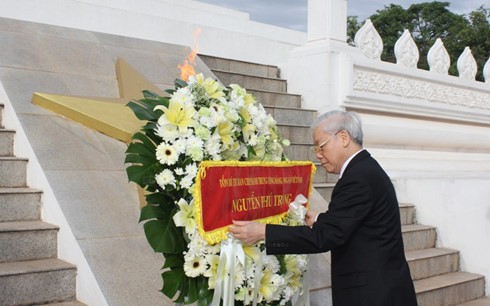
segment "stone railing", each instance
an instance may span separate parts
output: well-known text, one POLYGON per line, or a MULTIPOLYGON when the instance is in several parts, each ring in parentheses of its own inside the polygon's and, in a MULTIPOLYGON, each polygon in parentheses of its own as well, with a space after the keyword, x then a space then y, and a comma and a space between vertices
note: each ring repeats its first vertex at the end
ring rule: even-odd
MULTIPOLYGON (((370 19, 368 19, 355 35, 355 45, 362 50, 362 53, 369 58, 379 60, 383 49, 383 41, 370 19)), ((398 40, 395 45, 394 50, 397 64, 412 68, 417 68, 417 64, 419 59, 419 50, 409 31, 405 30, 403 34, 398 40)), ((439 37, 429 51, 427 56, 427 60, 431 72, 447 75, 450 65, 450 57, 441 39, 439 37)), ((478 69, 476 61, 471 52, 470 48, 466 47, 463 52, 459 57, 457 61, 457 66, 459 77, 470 80, 474 80, 478 69)), ((483 75, 486 83, 490 83, 490 58, 486 63, 483 69, 483 75)))

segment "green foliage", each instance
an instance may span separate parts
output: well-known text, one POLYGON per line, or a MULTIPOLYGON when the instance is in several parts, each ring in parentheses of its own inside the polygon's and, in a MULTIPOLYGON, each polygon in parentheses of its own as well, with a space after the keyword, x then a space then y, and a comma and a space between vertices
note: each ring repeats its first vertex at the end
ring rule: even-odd
MULTIPOLYGON (((176 213, 177 209, 174 203, 177 199, 184 198, 188 194, 183 190, 176 190, 170 193, 159 192, 159 187, 155 179, 155 175, 163 170, 163 166, 158 161, 155 154, 156 147, 159 140, 155 133, 155 129, 158 118, 163 114, 161 110, 154 110, 157 105, 168 107, 169 99, 149 91, 143 91, 144 98, 137 101, 130 101, 127 105, 139 119, 147 122, 140 132, 135 133, 126 151, 125 163, 131 164, 126 168, 129 181, 134 182, 147 191, 146 199, 147 205, 142 208, 139 222, 144 222, 143 228, 148 242, 155 252, 162 253, 165 258, 162 275, 163 285, 161 292, 176 302, 189 304, 198 301, 198 305, 208 305, 212 298, 212 291, 207 289, 207 279, 203 277, 195 278, 189 278, 185 275, 183 267, 184 263, 183 253, 187 248, 187 243, 182 232, 182 228, 178 228, 175 224, 172 217, 176 213)), ((176 89, 187 85, 181 80, 175 80, 176 89)), ((168 94, 174 91, 169 89, 168 94)))
MULTIPOLYGON (((466 46, 470 47, 478 65, 477 80, 483 81, 482 69, 490 54, 490 10, 482 6, 466 16, 453 13, 449 10, 450 2, 441 2, 436 1, 430 2, 413 4, 405 10, 401 5, 390 4, 369 17, 373 23, 383 40, 384 48, 381 57, 383 61, 395 62, 394 45, 405 29, 410 31, 419 49, 420 55, 418 66, 419 68, 428 70, 427 53, 434 44, 437 38, 441 38, 450 56, 451 64, 449 71, 449 75, 457 75, 457 60, 466 46)), ((358 22, 356 16, 350 16, 347 21, 348 41, 352 45, 356 32, 364 22, 358 22)))

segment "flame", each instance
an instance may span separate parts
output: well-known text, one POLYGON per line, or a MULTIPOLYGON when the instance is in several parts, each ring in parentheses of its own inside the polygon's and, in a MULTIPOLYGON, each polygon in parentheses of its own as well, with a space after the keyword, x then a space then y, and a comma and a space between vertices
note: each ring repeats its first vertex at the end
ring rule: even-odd
POLYGON ((195 61, 195 57, 197 56, 198 50, 198 37, 202 30, 201 28, 197 28, 194 32, 193 36, 194 38, 194 46, 190 53, 184 61, 184 65, 178 64, 178 68, 180 71, 180 78, 185 81, 189 80, 188 79, 191 75, 195 75, 196 73, 194 69, 195 61))

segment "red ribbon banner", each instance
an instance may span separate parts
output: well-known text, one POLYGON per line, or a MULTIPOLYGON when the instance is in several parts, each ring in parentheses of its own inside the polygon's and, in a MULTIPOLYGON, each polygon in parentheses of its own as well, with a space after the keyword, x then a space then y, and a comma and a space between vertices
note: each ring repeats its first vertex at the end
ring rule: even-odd
POLYGON ((239 162, 235 161, 223 162, 203 161, 200 165, 199 172, 197 176, 194 196, 196 208, 196 219, 200 234, 211 244, 217 243, 226 238, 227 228, 234 220, 255 220, 265 223, 279 223, 288 210, 290 204, 300 193, 308 199, 312 186, 312 177, 315 171, 314 165, 310 162, 239 162))

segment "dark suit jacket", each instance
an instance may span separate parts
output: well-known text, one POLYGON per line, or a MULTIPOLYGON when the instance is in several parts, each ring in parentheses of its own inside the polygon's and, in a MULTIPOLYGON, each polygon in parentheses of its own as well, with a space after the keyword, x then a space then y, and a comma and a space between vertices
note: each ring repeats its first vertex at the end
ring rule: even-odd
POLYGON ((393 185, 385 172, 365 149, 352 159, 334 188, 328 211, 319 215, 317 221, 312 228, 305 226, 292 227, 273 225, 266 225, 266 249, 268 254, 293 254, 316 253, 331 251, 331 271, 333 304, 337 306, 412 306, 417 305, 415 292, 408 265, 405 259, 400 220, 398 203, 393 185))

